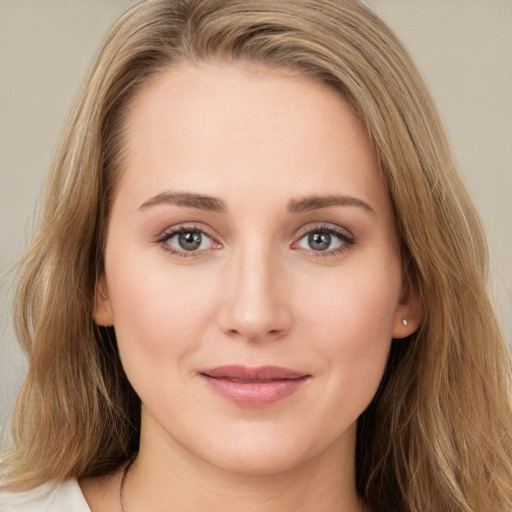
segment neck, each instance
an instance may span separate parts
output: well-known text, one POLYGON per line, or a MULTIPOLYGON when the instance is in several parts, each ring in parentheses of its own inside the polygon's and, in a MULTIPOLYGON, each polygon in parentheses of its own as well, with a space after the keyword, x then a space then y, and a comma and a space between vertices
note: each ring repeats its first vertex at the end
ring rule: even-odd
POLYGON ((266 512, 278 510, 284 512, 304 512, 313 510, 325 512, 363 512, 355 489, 354 444, 340 443, 340 446, 330 447, 322 453, 291 468, 263 473, 233 472, 208 463, 192 454, 180 445, 173 445, 162 451, 161 441, 151 442, 142 435, 139 455, 127 474, 123 492, 127 512, 136 512, 150 508, 153 512, 167 512, 171 510, 203 510, 228 512, 244 510, 244 512, 266 512))

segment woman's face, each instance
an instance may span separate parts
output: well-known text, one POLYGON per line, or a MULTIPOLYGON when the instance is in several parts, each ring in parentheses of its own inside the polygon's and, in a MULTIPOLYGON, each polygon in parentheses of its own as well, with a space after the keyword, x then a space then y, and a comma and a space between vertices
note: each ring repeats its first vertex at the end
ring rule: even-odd
POLYGON ((161 73, 143 88, 134 101, 126 126, 126 145, 119 183, 114 195, 106 242, 105 273, 101 280, 95 319, 99 325, 114 325, 124 370, 143 403, 142 443, 164 453, 177 454, 237 472, 269 472, 287 469, 320 456, 353 454, 356 420, 370 402, 383 376, 392 337, 406 337, 417 327, 415 297, 402 289, 402 274, 388 195, 365 132, 346 102, 326 85, 283 71, 206 64, 199 67, 184 64, 161 73))

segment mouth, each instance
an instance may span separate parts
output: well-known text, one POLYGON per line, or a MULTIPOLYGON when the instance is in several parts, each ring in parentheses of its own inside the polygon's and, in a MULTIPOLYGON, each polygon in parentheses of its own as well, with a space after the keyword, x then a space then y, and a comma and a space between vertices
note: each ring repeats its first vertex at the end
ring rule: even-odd
POLYGON ((208 387, 222 397, 242 407, 262 407, 276 402, 290 395, 300 389, 306 381, 310 379, 311 375, 276 366, 266 366, 251 368, 243 366, 224 366, 202 370, 197 374, 207 383, 208 387))

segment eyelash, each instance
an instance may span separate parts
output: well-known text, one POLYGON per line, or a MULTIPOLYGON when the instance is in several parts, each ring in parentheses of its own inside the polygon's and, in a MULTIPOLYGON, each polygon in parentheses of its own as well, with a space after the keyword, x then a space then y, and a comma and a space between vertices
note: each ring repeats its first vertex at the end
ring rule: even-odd
POLYGON ((310 225, 302 229, 297 236, 296 241, 291 245, 296 245, 306 236, 312 233, 321 233, 333 235, 341 242, 340 246, 334 249, 322 251, 306 250, 310 256, 323 258, 324 257, 329 257, 341 255, 356 243, 356 238, 346 230, 342 229, 337 226, 329 224, 320 224, 312 226, 310 225))
MULTIPOLYGON (((326 224, 318 224, 320 225, 308 226, 301 229, 296 237, 296 241, 292 244, 292 248, 298 244, 304 237, 312 233, 320 233, 334 235, 340 242, 340 246, 330 250, 320 251, 297 248, 297 250, 303 250, 313 257, 326 257, 340 255, 346 251, 356 243, 356 238, 348 232, 334 225, 326 224)), ((175 236, 180 234, 192 232, 197 232, 210 239, 216 248, 223 247, 220 243, 215 241, 214 237, 209 234, 204 228, 194 225, 184 225, 186 226, 172 227, 167 229, 156 237, 155 243, 160 245, 168 252, 179 257, 199 257, 204 256, 204 250, 193 251, 177 250, 171 247, 168 242, 175 236)))
POLYGON ((188 257, 200 257, 204 255, 204 251, 195 251, 177 250, 170 246, 168 243, 174 236, 185 233, 193 232, 197 232, 211 240, 214 245, 221 247, 221 244, 215 241, 214 237, 207 233, 204 228, 194 225, 184 225, 177 227, 172 227, 167 229, 156 238, 155 243, 159 244, 168 252, 179 257, 187 258, 188 257))

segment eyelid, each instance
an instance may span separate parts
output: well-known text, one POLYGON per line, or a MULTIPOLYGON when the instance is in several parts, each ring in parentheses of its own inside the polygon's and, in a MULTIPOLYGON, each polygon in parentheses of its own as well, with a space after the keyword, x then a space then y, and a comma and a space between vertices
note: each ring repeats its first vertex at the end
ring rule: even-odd
POLYGON ((301 228, 294 237, 294 241, 292 245, 293 249, 302 251, 314 257, 326 257, 338 255, 343 253, 356 243, 356 238, 350 231, 335 224, 321 222, 317 223, 309 223, 301 228), (304 237, 313 232, 324 232, 335 235, 341 241, 341 245, 333 249, 322 251, 316 251, 312 249, 308 250, 301 247, 297 247, 297 245, 304 237))
POLYGON ((321 222, 315 223, 313 222, 301 227, 297 233, 296 232, 295 239, 297 240, 301 238, 305 235, 310 233, 313 231, 323 231, 336 234, 345 239, 355 241, 355 236, 347 229, 337 225, 326 222, 321 222))
MULTIPOLYGON (((162 246, 165 250, 174 255, 182 257, 204 257, 207 253, 213 249, 221 249, 223 245, 209 227, 196 222, 183 222, 168 227, 158 233, 154 238, 153 242, 162 246), (189 251, 177 249, 165 243, 171 238, 177 234, 188 231, 197 231, 211 240, 214 247, 195 251, 189 251)), ((294 236, 294 240, 290 247, 295 250, 299 250, 317 257, 324 257, 336 255, 343 253, 356 243, 356 237, 348 230, 338 225, 325 222, 319 222, 317 223, 309 223, 301 227, 294 236), (306 235, 315 232, 325 232, 335 236, 340 240, 341 244, 336 248, 323 251, 308 250, 301 247, 297 247, 298 242, 306 235)))
POLYGON ((154 238, 153 242, 162 246, 163 249, 172 254, 181 257, 199 257, 204 256, 209 250, 222 248, 222 243, 218 241, 218 237, 212 234, 210 229, 207 226, 199 225, 195 222, 183 222, 178 224, 170 226, 159 232, 154 238), (194 251, 189 251, 177 249, 166 243, 171 238, 178 234, 190 231, 196 231, 209 238, 215 247, 194 251))

